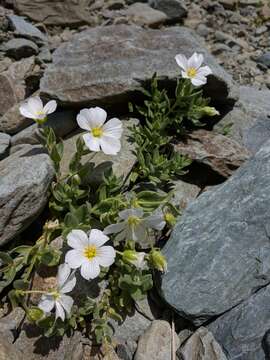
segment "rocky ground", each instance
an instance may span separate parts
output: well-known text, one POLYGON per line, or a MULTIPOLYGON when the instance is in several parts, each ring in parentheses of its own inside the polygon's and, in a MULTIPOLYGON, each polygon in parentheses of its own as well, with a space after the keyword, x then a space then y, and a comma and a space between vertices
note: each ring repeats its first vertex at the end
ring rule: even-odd
MULTIPOLYGON (((204 89, 220 113, 217 121, 202 129, 192 132, 185 143, 175 144, 175 149, 193 159, 189 174, 176 183, 175 202, 185 210, 163 250, 168 260, 168 271, 162 278, 157 290, 149 295, 148 300, 137 304, 134 314, 121 325, 113 324, 115 345, 111 354, 103 357, 94 345, 77 332, 70 337, 46 339, 24 319, 24 313, 18 309, 11 312, 4 297, 0 303, 0 359, 50 359, 80 360, 85 359, 172 360, 171 345, 173 337, 178 360, 259 360, 270 359, 270 247, 269 243, 270 131, 270 5, 267 1, 245 0, 151 0, 139 2, 128 0, 80 0, 76 1, 32 0, 1 0, 0 6, 0 247, 4 249, 35 234, 40 225, 48 196, 47 191, 54 175, 52 164, 40 144, 36 131, 36 125, 19 114, 19 104, 33 94, 39 94, 45 99, 56 98, 61 106, 49 119, 49 124, 65 142, 64 160, 61 166, 64 172, 74 149, 77 136, 76 116, 78 109, 86 105, 100 105, 126 121, 122 150, 116 160, 96 155, 93 161, 97 164, 105 160, 112 160, 115 172, 119 175, 128 173, 135 161, 128 138, 128 125, 137 121, 128 115, 128 102, 138 98, 138 89, 156 72, 169 82, 175 82, 180 73, 173 59, 177 53, 191 54, 195 51, 202 52, 213 73, 204 89), (174 313, 175 333, 171 328, 174 313)), ((50 280, 44 273, 37 281, 40 286, 50 280)))

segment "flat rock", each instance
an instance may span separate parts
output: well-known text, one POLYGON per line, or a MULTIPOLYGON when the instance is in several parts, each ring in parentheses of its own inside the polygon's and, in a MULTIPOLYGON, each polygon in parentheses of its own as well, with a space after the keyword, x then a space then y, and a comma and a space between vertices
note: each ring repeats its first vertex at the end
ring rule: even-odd
POLYGON ((187 14, 187 10, 185 6, 183 1, 177 0, 150 0, 149 2, 152 7, 157 10, 161 11, 167 15, 167 23, 175 23, 183 19, 187 14))
POLYGON ((240 144, 245 146, 251 153, 255 154, 265 141, 269 140, 270 132, 270 90, 259 90, 253 87, 247 86, 240 86, 240 98, 232 110, 225 115, 222 119, 214 128, 216 130, 222 132, 227 126, 229 129, 227 136, 235 140, 240 144))
POLYGON ((21 115, 19 110, 21 103, 16 103, 6 111, 2 117, 0 117, 0 131, 3 131, 11 135, 15 134, 27 127, 33 123, 33 120, 29 119, 26 118, 21 115))
POLYGON ((135 23, 139 25, 146 25, 150 27, 157 27, 162 24, 167 20, 167 15, 162 12, 158 10, 153 9, 153 8, 146 4, 138 2, 137 2, 132 5, 130 5, 127 9, 123 11, 124 14, 131 18, 131 20, 135 23))
POLYGON ((241 146, 235 141, 223 135, 200 129, 202 130, 197 130, 188 135, 184 141, 180 142, 175 145, 175 150, 180 153, 187 156, 198 163, 203 164, 209 167, 214 171, 223 177, 227 177, 231 176, 233 172, 249 158, 249 152, 242 146, 241 146))
MULTIPOLYGON (((57 111, 54 113, 49 115, 45 126, 50 126, 58 137, 62 138, 66 136, 77 128, 76 116, 76 112, 72 110, 66 110, 62 111, 57 111)), ((38 124, 33 124, 27 127, 26 126, 27 122, 23 121, 22 123, 14 123, 14 127, 17 131, 18 127, 26 127, 26 128, 18 133, 12 137, 11 141, 11 145, 14 146, 21 144, 30 144, 34 145, 36 144, 40 144, 40 138, 38 134, 38 124)), ((15 121, 19 120, 21 116, 16 119, 16 107, 14 109, 3 117, 5 119, 11 117, 14 113, 15 121)), ((0 122, 1 123, 2 118, 0 122)))
POLYGON ((46 95, 57 99, 67 105, 79 105, 89 103, 94 103, 102 106, 126 102, 130 99, 131 95, 135 95, 143 83, 150 80, 155 72, 163 78, 175 81, 180 76, 180 70, 176 63, 174 58, 177 53, 183 53, 189 57, 194 51, 203 53, 205 57, 205 63, 210 66, 214 74, 208 77, 208 81, 205 90, 206 95, 211 97, 214 102, 231 105, 237 98, 238 91, 231 78, 201 44, 201 42, 194 32, 184 27, 176 27, 163 30, 143 29, 136 26, 117 25, 98 27, 84 31, 74 36, 72 40, 60 46, 53 54, 53 63, 48 66, 41 81, 41 92, 46 95))
MULTIPOLYGON (((157 360, 172 360, 172 333, 170 324, 166 321, 162 320, 154 320, 145 333, 140 336, 137 349, 134 360, 150 360, 148 359, 157 360)), ((179 344, 179 340, 175 332, 175 346, 177 351, 179 344)))
POLYGON ((24 19, 23 17, 15 15, 9 15, 8 18, 12 28, 18 35, 29 38, 34 40, 38 40, 40 42, 46 42, 47 38, 37 27, 33 25, 29 22, 24 19))
POLYGON ((0 162, 0 245, 5 244, 26 228, 40 213, 43 209, 47 201, 48 196, 47 192, 54 175, 54 171, 53 166, 47 154, 43 153, 43 148, 35 147, 28 151, 18 151, 0 162))
POLYGON ((270 282, 270 245, 268 231, 270 198, 269 194, 270 182, 270 142, 268 141, 251 160, 249 160, 240 168, 224 183, 202 194, 189 205, 175 227, 171 236, 164 248, 163 252, 168 260, 168 271, 162 278, 161 293, 166 302, 170 305, 182 316, 190 320, 196 325, 200 325, 210 319, 227 311, 251 296, 258 289, 270 282))
POLYGON ((226 352, 229 360, 264 360, 269 359, 270 353, 269 340, 270 318, 270 308, 269 304, 270 290, 270 286, 267 286, 256 293, 247 300, 220 317, 208 326, 208 328, 214 335, 217 341, 222 345, 226 352))
POLYGON ((205 328, 204 327, 200 327, 186 342, 180 352, 182 360, 228 360, 224 353, 221 347, 214 338, 212 333, 205 328))
POLYGON ((19 60, 22 58, 30 57, 30 56, 38 54, 38 46, 32 41, 27 39, 21 38, 14 38, 5 43, 2 47, 2 48, 5 52, 7 56, 11 57, 17 60, 19 60))
POLYGON ((41 22, 47 25, 72 25, 86 23, 89 21, 89 13, 87 13, 86 9, 90 1, 86 0, 67 1, 59 0, 32 0, 30 3, 29 0, 16 0, 14 6, 15 4, 15 9, 20 15, 24 15, 36 22, 41 22))
POLYGON ((196 198, 199 194, 201 190, 200 189, 199 187, 193 184, 188 183, 181 180, 177 180, 173 182, 174 188, 174 195, 172 199, 172 203, 176 206, 179 207, 180 210, 184 210, 190 202, 196 198))
POLYGON ((9 135, 4 133, 0 133, 0 160, 2 160, 7 155, 7 151, 10 145, 10 139, 11 139, 9 135))
MULTIPOLYGON (((94 182, 99 182, 102 178, 104 171, 112 168, 114 172, 117 176, 127 176, 136 162, 136 156, 131 152, 134 150, 134 146, 129 140, 130 132, 128 127, 138 123, 138 119, 130 119, 128 120, 123 120, 123 124, 124 130, 123 135, 121 140, 122 144, 120 152, 116 156, 112 156, 106 155, 102 152, 98 152, 93 156, 92 152, 88 155, 84 156, 83 163, 85 163, 91 159, 91 162, 95 164, 96 168, 92 175, 90 180, 94 182)), ((64 151, 63 158, 61 164, 61 171, 63 175, 68 174, 68 166, 71 159, 76 149, 76 142, 78 138, 82 136, 82 133, 77 133, 76 135, 72 136, 64 141, 64 151)))

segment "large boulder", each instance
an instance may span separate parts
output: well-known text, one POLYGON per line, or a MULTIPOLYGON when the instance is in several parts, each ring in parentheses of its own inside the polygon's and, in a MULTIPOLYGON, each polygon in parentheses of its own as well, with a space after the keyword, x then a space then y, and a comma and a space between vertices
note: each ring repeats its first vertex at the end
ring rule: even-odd
POLYGON ((270 323, 270 308, 269 304, 270 292, 270 286, 267 286, 256 293, 247 300, 220 317, 208 326, 209 330, 213 333, 215 337, 224 348, 229 360, 262 360, 269 359, 270 353, 269 335, 270 323))
POLYGON ((260 150, 253 159, 248 161, 226 182, 204 193, 190 204, 176 226, 163 251, 168 261, 168 272, 163 276, 161 291, 164 298, 179 314, 191 320, 194 324, 199 325, 214 317, 227 311, 249 297, 261 287, 269 283, 270 275, 269 209, 270 205, 270 142, 268 141, 260 150))
POLYGON ((48 189, 54 175, 54 169, 49 157, 41 147, 32 147, 31 150, 22 150, 16 152, 0 162, 0 246, 8 242, 27 227, 40 213, 43 209, 48 199, 48 189))
POLYGON ((48 66, 41 81, 41 92, 45 95, 56 98, 66 105, 79 105, 88 103, 106 105, 127 102, 131 95, 135 95, 142 84, 150 80, 155 72, 164 79, 175 81, 180 75, 180 70, 176 63, 174 58, 177 53, 183 53, 188 56, 196 51, 204 54, 206 63, 211 67, 214 75, 209 76, 205 91, 215 103, 220 103, 230 105, 236 101, 238 92, 231 78, 201 44, 195 33, 185 27, 177 27, 161 30, 143 29, 137 26, 114 25, 105 27, 98 27, 84 31, 74 36, 70 42, 61 45, 53 54, 53 63, 48 66))

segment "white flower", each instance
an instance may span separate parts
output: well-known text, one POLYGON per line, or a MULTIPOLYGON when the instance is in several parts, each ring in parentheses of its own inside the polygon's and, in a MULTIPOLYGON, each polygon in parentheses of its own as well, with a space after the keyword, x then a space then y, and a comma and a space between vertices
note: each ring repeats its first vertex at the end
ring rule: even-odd
POLYGON ((77 121, 79 126, 83 129, 88 131, 88 133, 84 134, 83 138, 87 147, 92 151, 98 152, 101 149, 105 154, 112 155, 116 155, 120 151, 121 147, 120 139, 122 135, 123 130, 121 121, 116 118, 111 119, 106 124, 107 115, 106 111, 98 107, 87 109, 81 110, 77 117, 77 121))
POLYGON ((177 63, 181 68, 182 69, 181 73, 183 78, 189 78, 194 86, 199 86, 204 85, 207 81, 206 76, 207 76, 212 73, 211 69, 207 66, 201 66, 204 58, 202 54, 198 54, 195 52, 188 60, 184 55, 180 54, 176 55, 175 59, 177 63))
POLYGON ((119 217, 122 221, 118 223, 107 226, 104 230, 105 234, 119 233, 116 238, 117 241, 131 240, 143 243, 148 240, 148 229, 150 228, 156 230, 162 230, 166 224, 163 218, 154 215, 149 217, 143 218, 144 212, 142 209, 136 208, 124 210, 119 213, 119 217))
POLYGON ((38 97, 34 97, 30 98, 24 103, 20 106, 20 112, 24 117, 36 120, 37 122, 42 123, 46 121, 47 117, 47 115, 52 113, 56 110, 57 104, 55 100, 53 100, 49 101, 44 107, 40 98, 37 96, 38 97))
POLYGON ((50 313, 55 306, 55 319, 60 318, 64 322, 66 314, 69 315, 74 302, 71 296, 65 295, 67 293, 73 290, 76 284, 75 272, 71 274, 71 268, 66 264, 61 264, 58 269, 57 280, 58 286, 56 291, 49 292, 46 294, 42 295, 41 300, 38 306, 46 313, 50 313))
POLYGON ((66 255, 65 260, 69 265, 72 269, 81 268, 80 272, 83 278, 87 279, 85 280, 93 279, 99 276, 100 272, 100 266, 107 267, 111 266, 114 262, 116 254, 115 249, 111 246, 104 246, 102 245, 110 239, 101 231, 93 228, 90 232, 89 236, 81 230, 73 230, 68 234, 67 239, 68 245, 74 249, 69 251, 68 251, 66 255))

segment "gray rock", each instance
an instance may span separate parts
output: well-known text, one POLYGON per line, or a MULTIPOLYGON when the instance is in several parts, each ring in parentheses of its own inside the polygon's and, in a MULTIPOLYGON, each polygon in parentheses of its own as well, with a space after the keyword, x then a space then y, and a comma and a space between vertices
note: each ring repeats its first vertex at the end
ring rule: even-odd
POLYGON ((270 286, 267 286, 256 293, 248 299, 220 317, 208 326, 208 328, 214 335, 216 339, 223 347, 227 355, 229 360, 264 360, 269 359, 269 340, 270 318, 270 308, 269 304, 270 290, 270 286))
POLYGON ((0 118, 0 130, 12 135, 15 134, 24 129, 33 123, 33 120, 23 117, 20 113, 19 108, 21 104, 22 103, 16 103, 6 111, 4 115, 0 118))
POLYGON ((182 316, 191 320, 194 324, 199 325, 212 318, 227 311, 249 297, 255 291, 269 282, 270 278, 270 245, 268 232, 269 220, 268 209, 270 205, 269 189, 270 185, 270 142, 267 141, 253 159, 248 161, 226 182, 202 194, 188 206, 175 228, 163 251, 168 261, 168 271, 162 278, 161 293, 166 302, 170 305, 182 316))
POLYGON ((214 128, 216 130, 222 132, 225 127, 229 127, 228 136, 247 148, 253 155, 269 137, 270 133, 269 125, 270 123, 270 90, 258 90, 255 88, 247 86, 240 86, 240 98, 238 102, 235 106, 232 111, 228 112, 214 128))
POLYGON ((177 0, 149 0, 149 4, 155 9, 161 11, 167 15, 167 20, 166 22, 171 24, 179 21, 183 19, 187 14, 187 10, 185 6, 183 1, 177 0))
POLYGON ((270 52, 265 52, 265 53, 261 55, 261 56, 256 59, 257 63, 259 63, 264 65, 269 68, 270 68, 270 52))
MULTIPOLYGON (((134 360, 150 360, 148 359, 157 360, 172 360, 172 334, 171 327, 169 323, 163 320, 156 320, 152 322, 152 323, 143 335, 140 336, 137 349, 134 360)), ((179 345, 179 340, 176 333, 174 334, 175 340, 175 352, 179 345)))
POLYGON ((2 48, 5 52, 7 56, 11 57, 17 60, 19 60, 22 58, 30 57, 30 56, 38 54, 38 46, 32 41, 27 39, 21 38, 14 38, 5 43, 2 48))
MULTIPOLYGON (((134 146, 129 140, 130 132, 128 127, 138 123, 138 119, 131 119, 123 121, 124 132, 121 140, 122 144, 120 152, 116 156, 112 156, 106 155, 101 151, 96 153, 93 158, 93 152, 85 156, 82 160, 83 163, 85 163, 91 159, 91 162, 95 164, 96 167, 95 170, 89 179, 89 181, 98 183, 100 182, 105 171, 112 168, 114 172, 117 176, 127 176, 136 162, 136 156, 131 152, 134 150, 134 146)), ((76 141, 81 135, 82 137, 82 133, 79 133, 74 136, 72 136, 64 141, 64 152, 62 161, 61 166, 61 173, 64 175, 68 173, 68 166, 76 148, 76 141)))
POLYGON ((127 9, 123 11, 123 14, 128 16, 134 23, 141 26, 146 25, 153 28, 157 27, 161 25, 167 20, 167 16, 162 12, 158 10, 156 10, 152 8, 148 5, 143 3, 137 2, 132 5, 130 5, 127 9))
POLYGON ((185 182, 181 180, 178 180, 173 182, 174 186, 174 195, 171 201, 174 205, 179 207, 181 209, 179 210, 184 210, 190 202, 196 198, 200 192, 200 188, 198 186, 185 182))
POLYGON ((16 32, 18 34, 21 36, 36 40, 39 40, 39 42, 46 42, 47 38, 39 29, 24 19, 23 17, 15 15, 9 15, 8 18, 12 27, 16 32))
MULTIPOLYGON (((76 129, 77 125, 76 118, 76 112, 72 110, 66 110, 64 111, 58 111, 48 116, 48 120, 45 126, 50 126, 58 137, 63 138, 76 129)), ((20 144, 32 144, 32 145, 40 143, 40 139, 38 133, 38 128, 37 124, 34 124, 28 127, 27 127, 22 131, 13 136, 11 140, 11 145, 14 146, 20 144)))
POLYGON ((26 228, 40 213, 43 209, 47 201, 48 196, 47 191, 54 175, 54 171, 53 166, 47 154, 43 153, 41 148, 33 146, 32 150, 26 152, 22 150, 15 153, 0 162, 0 245, 5 244, 26 228))
POLYGON ((0 359, 3 360, 14 360, 23 359, 23 354, 14 347, 13 343, 8 341, 6 338, 1 336, 0 341, 0 359))
POLYGON ((113 25, 105 27, 97 27, 80 33, 74 36, 73 40, 60 46, 53 54, 53 63, 48 66, 41 81, 41 92, 57 99, 65 104, 79 105, 89 103, 93 104, 108 105, 126 102, 140 88, 141 84, 150 79, 155 72, 163 78, 175 81, 179 76, 179 69, 174 58, 176 54, 181 52, 189 56, 195 51, 205 54, 205 61, 211 68, 214 74, 208 77, 208 81, 205 90, 206 95, 211 97, 213 101, 225 104, 232 104, 237 98, 237 90, 230 76, 219 66, 214 58, 202 47, 201 42, 191 30, 183 27, 178 27, 161 30, 142 29, 135 26, 113 25), (121 51, 119 51, 119 43, 121 43, 121 51), (106 49, 106 54, 104 57, 104 49, 106 49))
POLYGON ((183 347, 180 352, 182 360, 228 360, 224 353, 220 345, 216 341, 213 336, 211 332, 209 332, 205 327, 200 327, 187 341, 183 347))
POLYGON ((40 22, 46 25, 72 25, 86 23, 89 21, 89 14, 87 11, 87 6, 89 5, 89 1, 87 0, 65 1, 61 0, 31 0, 31 2, 28 0, 16 0, 14 5, 16 10, 20 15, 24 15, 36 22, 40 22))
POLYGON ((231 176, 234 171, 248 159, 250 154, 244 147, 239 145, 237 142, 225 136, 201 129, 202 130, 197 130, 188 135, 184 142, 177 143, 174 147, 177 152, 187 156, 196 162, 203 164, 209 167, 214 171, 225 178, 231 176))
POLYGON ((209 35, 210 31, 210 30, 207 26, 203 24, 199 24, 199 25, 196 30, 199 35, 203 37, 207 37, 209 35))
POLYGON ((2 160, 7 155, 7 151, 10 145, 10 137, 9 135, 4 133, 0 133, 0 160, 2 160))
MULTIPOLYGON (((14 84, 11 78, 6 74, 2 73, 0 76, 0 115, 2 115, 9 109, 16 104, 17 100, 17 98, 14 84)), ((2 127, 1 130, 3 131, 2 127)))

